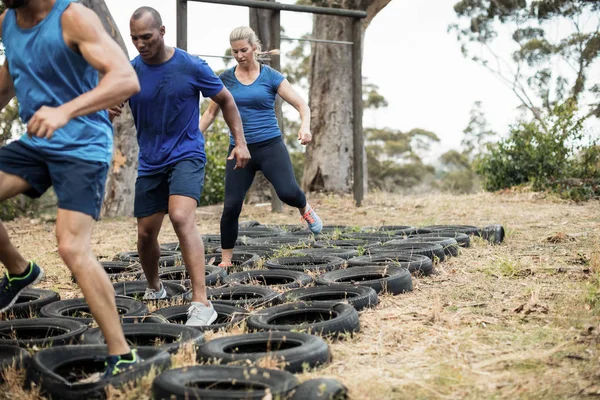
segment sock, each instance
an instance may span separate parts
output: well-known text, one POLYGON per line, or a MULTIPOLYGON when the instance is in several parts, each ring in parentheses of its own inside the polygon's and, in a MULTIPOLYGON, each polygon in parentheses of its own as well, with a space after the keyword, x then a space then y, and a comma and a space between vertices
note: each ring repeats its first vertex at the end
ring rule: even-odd
POLYGON ((28 266, 24 272, 20 274, 16 275, 14 275, 10 274, 9 276, 13 278, 16 277, 21 278, 27 276, 30 272, 33 264, 34 263, 30 261, 28 266))
POLYGON ((119 356, 121 360, 131 361, 135 358, 134 357, 131 351, 129 353, 125 354, 119 356))

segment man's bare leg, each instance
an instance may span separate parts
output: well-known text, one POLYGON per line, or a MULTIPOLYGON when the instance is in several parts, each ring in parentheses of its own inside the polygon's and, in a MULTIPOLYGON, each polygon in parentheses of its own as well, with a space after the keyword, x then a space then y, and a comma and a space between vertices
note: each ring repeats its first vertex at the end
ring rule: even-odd
POLYGON ((104 336, 108 349, 109 355, 117 355, 128 354, 130 350, 123 333, 116 306, 114 289, 105 271, 93 255, 90 242, 94 219, 90 216, 79 212, 59 209, 57 214, 56 231, 58 242, 58 250, 61 257, 74 275, 95 320, 98 324, 104 336))
POLYGON ((157 291, 160 290, 160 283, 158 271, 159 267, 158 262, 161 253, 160 246, 158 242, 158 237, 162 224, 164 218, 165 212, 160 212, 147 217, 138 218, 138 253, 145 276, 148 283, 148 287, 157 291))
POLYGON ((192 302, 199 302, 206 306, 209 305, 206 294, 205 273, 205 258, 203 241, 195 222, 195 210, 197 206, 196 200, 190 197, 175 195, 169 196, 169 216, 175 231, 178 237, 184 263, 192 284, 192 302))

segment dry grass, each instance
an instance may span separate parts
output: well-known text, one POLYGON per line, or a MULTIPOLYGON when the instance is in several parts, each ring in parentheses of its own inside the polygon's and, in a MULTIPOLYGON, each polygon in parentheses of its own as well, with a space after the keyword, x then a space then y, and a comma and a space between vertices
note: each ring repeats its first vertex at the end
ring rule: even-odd
MULTIPOLYGON (((600 393, 600 202, 574 204, 532 193, 510 193, 463 196, 438 195, 401 197, 387 194, 371 194, 360 209, 354 208, 351 197, 312 196, 312 204, 328 224, 362 226, 458 223, 482 226, 497 222, 507 229, 506 242, 500 246, 491 246, 481 240, 474 240, 472 248, 463 250, 461 255, 438 265, 434 276, 414 279, 414 291, 400 296, 382 296, 380 306, 361 312, 361 332, 346 340, 332 342, 333 362, 317 371, 299 374, 301 380, 316 377, 336 377, 348 386, 352 399, 489 398, 526 399, 582 398, 600 393)), ((80 296, 70 281, 70 275, 57 254, 52 222, 22 220, 7 224, 14 241, 26 256, 34 258, 46 267, 48 278, 39 286, 59 291, 64 299, 80 296)), ((119 252, 136 248, 136 226, 133 218, 102 220, 95 228, 93 243, 97 257, 107 259, 119 252)), ((298 213, 288 208, 281 214, 271 214, 266 206, 245 206, 242 220, 253 219, 265 223, 300 223, 298 213)), ((197 209, 197 223, 203 233, 218 233, 221 206, 211 206, 197 209)), ((16 374, 0 391, 0 398, 39 399, 37 395, 26 395, 18 386, 23 377, 16 374)), ((110 391, 111 399, 148 398, 150 381, 146 378, 132 390, 110 391)), ((165 222, 160 242, 176 241, 176 237, 169 222, 165 222)), ((186 352, 175 357, 175 366, 192 365, 194 356, 186 352)), ((244 332, 242 326, 231 331, 207 334, 207 339, 244 332)))

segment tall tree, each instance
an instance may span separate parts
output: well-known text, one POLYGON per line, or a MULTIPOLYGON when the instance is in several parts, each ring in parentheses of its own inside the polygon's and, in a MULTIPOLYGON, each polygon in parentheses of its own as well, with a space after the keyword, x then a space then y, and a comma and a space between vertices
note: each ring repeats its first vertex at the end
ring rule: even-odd
MULTIPOLYGON (((306 163, 302 182, 305 190, 316 191, 348 192, 352 189, 353 175, 353 132, 352 83, 352 53, 347 45, 336 45, 313 42, 310 63, 310 84, 309 103, 312 113, 311 130, 313 134, 313 143, 306 149, 306 163)), ((352 41, 352 18, 314 15, 312 38, 345 41, 352 41)), ((317 0, 311 2, 318 6, 335 7, 366 11, 368 15, 362 22, 362 36, 373 19, 391 0, 317 0)))
POLYGON ((573 0, 461 0, 455 4, 454 9, 460 20, 449 28, 456 32, 464 54, 489 69, 514 92, 523 105, 547 132, 544 115, 551 114, 555 106, 566 101, 575 102, 584 113, 583 118, 600 117, 599 85, 597 81, 588 79, 588 74, 598 63, 600 51, 600 3, 596 1, 573 0), (495 43, 507 27, 512 33, 511 39, 514 46, 513 54, 501 54, 495 43))
MULTIPOLYGON (((109 170, 109 174, 106 186, 103 212, 103 216, 130 216, 133 212, 135 179, 137 174, 138 154, 138 147, 136 139, 136 132, 131 112, 127 104, 120 117, 115 119, 114 126, 114 140, 112 166, 109 170)), ((104 0, 80 0, 82 4, 96 12, 103 24, 105 29, 120 46, 124 52, 128 55, 127 49, 120 33, 104 0)))

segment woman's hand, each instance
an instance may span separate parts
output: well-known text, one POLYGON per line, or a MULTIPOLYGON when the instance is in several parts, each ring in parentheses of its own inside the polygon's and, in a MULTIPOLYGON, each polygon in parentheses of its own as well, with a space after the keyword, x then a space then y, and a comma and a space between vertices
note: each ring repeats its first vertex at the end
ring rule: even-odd
POLYGON ((309 128, 301 127, 298 133, 298 139, 302 145, 304 145, 309 144, 312 140, 312 135, 309 128))

